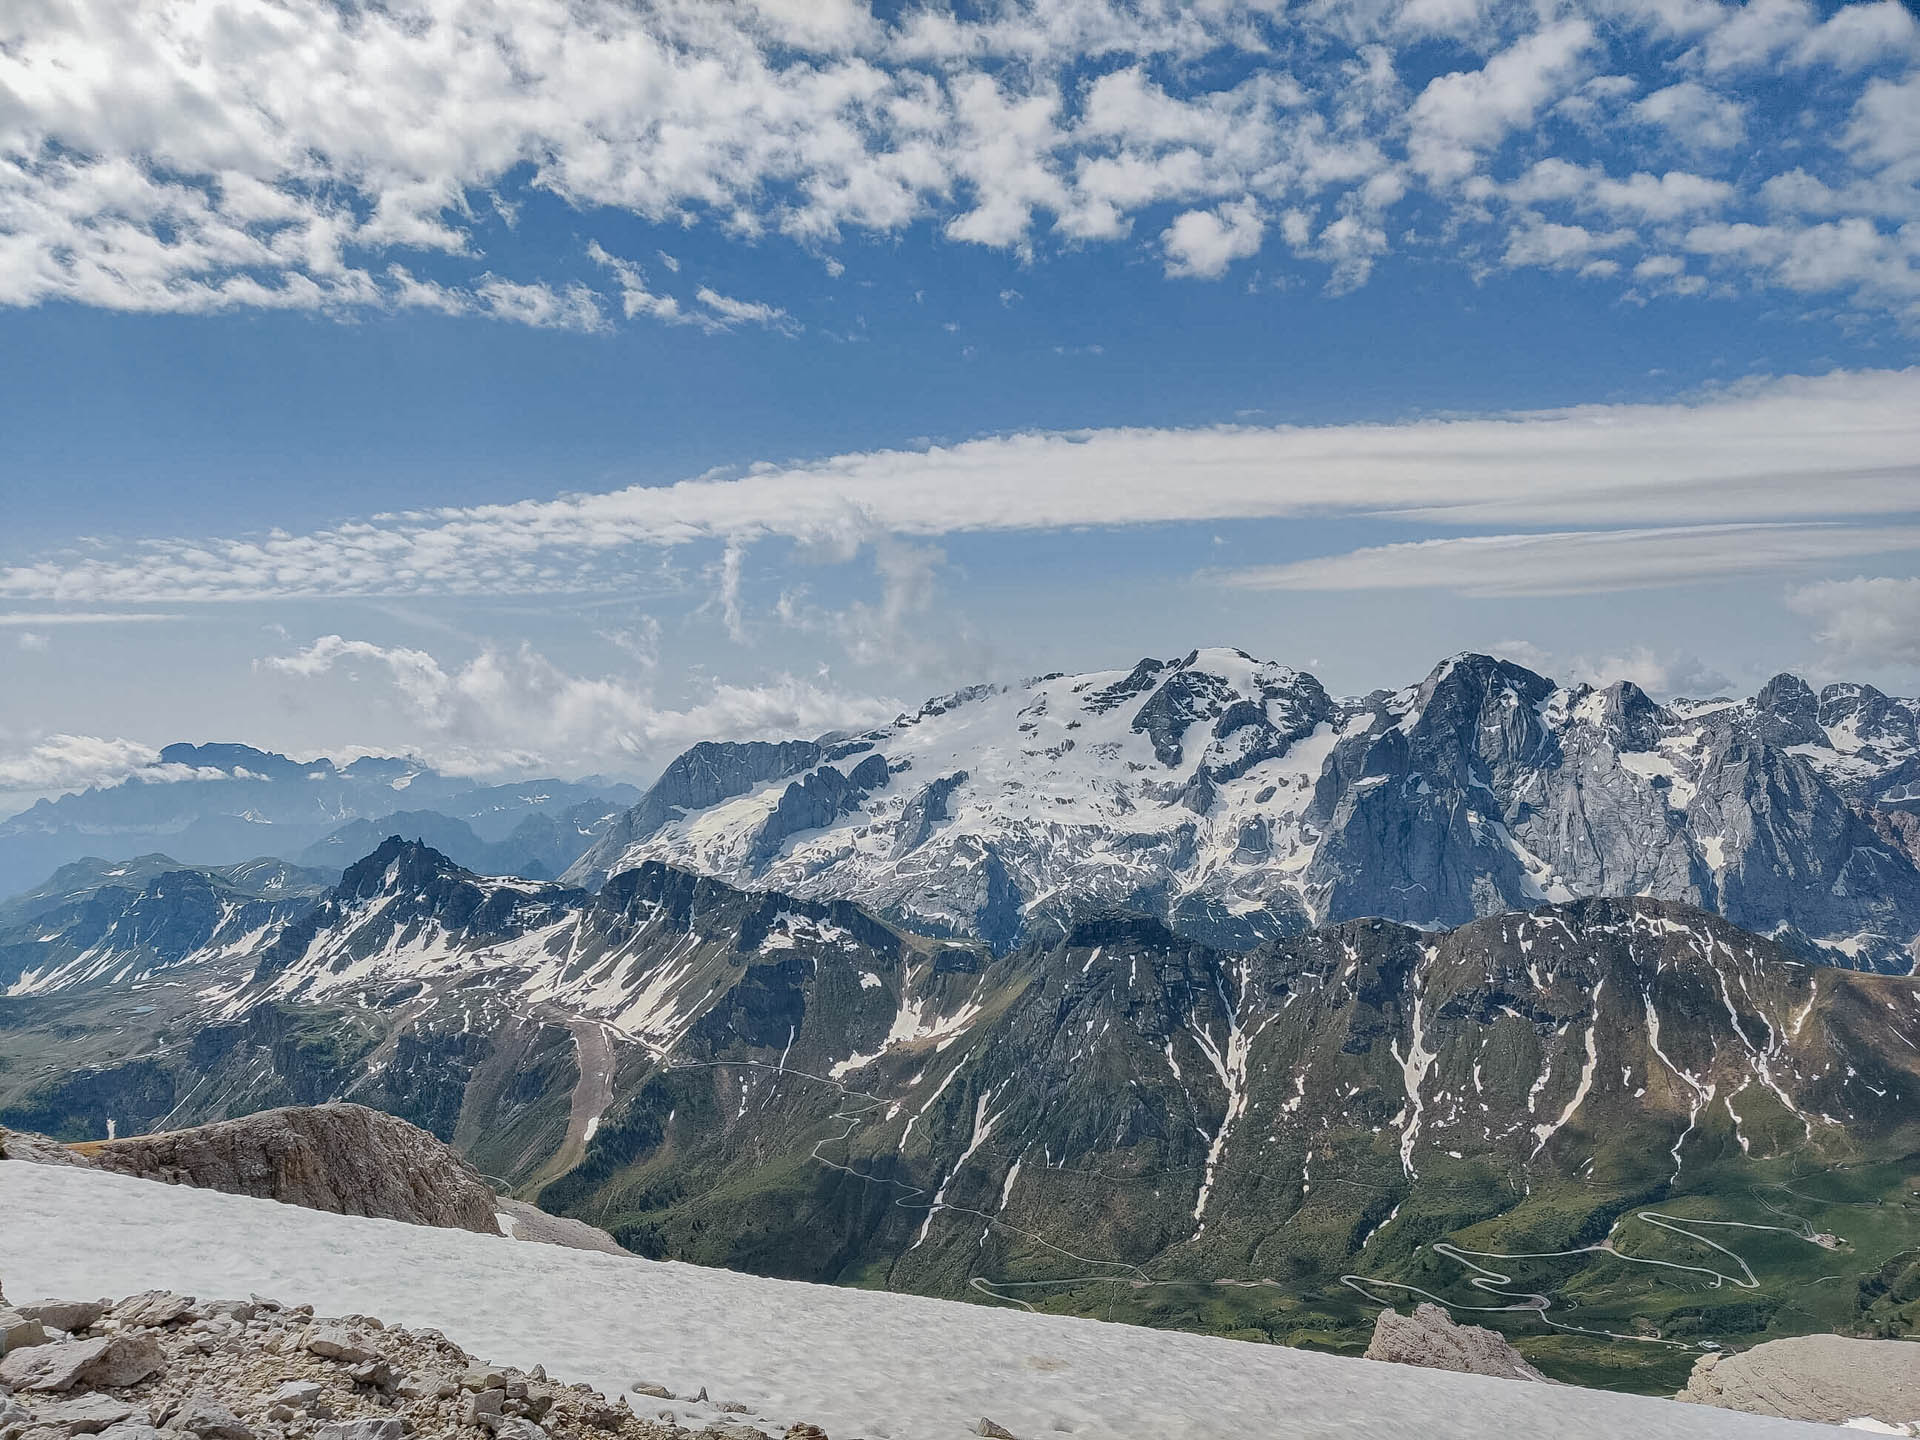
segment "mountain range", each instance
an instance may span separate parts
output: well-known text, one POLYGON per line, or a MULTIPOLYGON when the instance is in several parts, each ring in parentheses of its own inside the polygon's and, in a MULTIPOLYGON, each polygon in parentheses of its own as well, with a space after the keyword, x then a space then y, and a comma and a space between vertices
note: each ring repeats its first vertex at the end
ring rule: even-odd
MULTIPOLYGON (((639 1252, 770 1273, 1357 1351, 1381 1301, 1427 1298, 1494 1316, 1550 1375, 1671 1393, 1701 1348, 1817 1329, 1900 1336, 1919 1328, 1920 998, 1912 702, 1780 677, 1750 700, 1657 704, 1632 686, 1562 687, 1509 663, 1463 655, 1408 689, 1341 702, 1303 673, 1215 650, 1119 672, 960 692, 866 735, 693 747, 625 812, 589 799, 534 816, 569 826, 579 857, 560 881, 478 872, 401 829, 341 866, 185 866, 163 855, 77 863, 0 909, 0 1123, 77 1139, 164 1129, 278 1106, 348 1098, 398 1114, 456 1145, 502 1189, 605 1228, 639 1252)), ((372 837, 361 824, 321 858, 372 837)))
POLYGON ((1156 918, 1115 913, 1009 949, 907 934, 853 904, 741 889, 651 860, 597 890, 471 875, 422 845, 393 838, 347 870, 339 886, 249 950, 220 945, 133 979, 77 981, 7 1000, 0 1035, 0 1123, 76 1137, 166 1128, 284 1104, 347 1098, 394 1112, 453 1142, 501 1185, 607 1229, 638 1251, 786 1276, 982 1299, 1338 1348, 1362 1345, 1379 1299, 1434 1294, 1472 1309, 1486 1270, 1536 1365, 1607 1384, 1671 1389, 1705 1338, 1718 1343, 1818 1327, 1904 1334, 1920 1317, 1906 1274, 1920 1252, 1907 1163, 1920 1143, 1920 981, 1819 964, 1695 907, 1651 898, 1571 900, 1435 932, 1371 917, 1226 951, 1175 934, 1156 918), (1799 1292, 1836 1265, 1885 1282, 1799 1292), (1647 1285, 1653 1266, 1679 1267, 1688 1283, 1647 1285))
POLYGON ((1561 685, 1512 663, 1470 654, 1445 661, 1417 685, 1339 701, 1310 675, 1231 650, 1208 650, 1119 672, 1048 676, 1017 686, 963 689, 865 734, 776 743, 700 744, 676 759, 640 802, 593 844, 562 878, 588 887, 647 858, 808 897, 853 899, 909 930, 982 939, 1002 952, 1031 937, 1064 934, 1078 917, 1116 908, 1155 915, 1178 932, 1226 949, 1364 915, 1435 928, 1584 895, 1649 896, 1709 908, 1756 932, 1801 937, 1834 963, 1907 971, 1920 933, 1920 704, 1849 684, 1814 692, 1794 675, 1779 675, 1751 699, 1658 704, 1633 684, 1561 685))

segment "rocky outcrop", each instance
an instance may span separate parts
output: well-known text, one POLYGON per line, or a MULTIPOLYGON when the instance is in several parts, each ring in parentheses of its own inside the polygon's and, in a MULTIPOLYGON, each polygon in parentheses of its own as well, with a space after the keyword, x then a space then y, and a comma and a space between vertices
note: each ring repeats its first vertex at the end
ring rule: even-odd
POLYGON ((79 1148, 97 1167, 127 1175, 276 1200, 319 1210, 499 1234, 492 1189, 459 1154, 429 1134, 393 1116, 351 1103, 275 1110, 185 1130, 90 1144, 79 1148))
POLYGON ((1832 1335, 1812 1335, 1766 1342, 1739 1354, 1708 1354, 1695 1363, 1688 1385, 1674 1397, 1680 1401, 1798 1420, 1832 1423, 1871 1419, 1910 1435, 1920 1418, 1920 1344, 1902 1340, 1861 1340, 1832 1335))
POLYGON ((90 1163, 87 1158, 71 1148, 43 1135, 22 1131, 0 1128, 0 1160, 12 1160, 36 1163, 87 1167, 90 1163))
POLYGON ((1529 1364, 1499 1332, 1485 1327, 1457 1324, 1441 1306, 1422 1302, 1406 1317, 1389 1308, 1381 1312, 1365 1355, 1368 1359, 1503 1378, 1554 1383, 1529 1364))
POLYGON ((604 1230, 576 1219, 549 1214, 526 1202, 500 1196, 495 1202, 501 1229, 513 1239, 613 1255, 631 1254, 604 1230))

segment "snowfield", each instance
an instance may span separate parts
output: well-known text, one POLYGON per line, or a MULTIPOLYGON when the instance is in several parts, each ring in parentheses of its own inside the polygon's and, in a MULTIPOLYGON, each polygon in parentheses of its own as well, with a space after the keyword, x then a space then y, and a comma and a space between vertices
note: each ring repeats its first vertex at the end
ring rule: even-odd
MULTIPOLYGON (((411 1327, 435 1326, 479 1359, 547 1370, 618 1396, 637 1380, 748 1404, 767 1429, 809 1419, 838 1440, 961 1440, 986 1415, 1026 1440, 1065 1434, 1084 1440, 1272 1440, 1272 1436, 1449 1439, 1496 1435, 1645 1440, 1810 1440, 1837 1430, 1637 1397, 1436 1372, 1253 1344, 897 1295, 767 1280, 736 1273, 524 1244, 469 1233, 349 1217, 90 1171, 0 1162, 0 1276, 12 1297, 96 1297, 164 1287, 216 1299, 261 1293, 331 1314, 364 1313, 411 1327)), ((695 1426, 717 1416, 709 1406, 670 1405, 695 1426)), ((643 1415, 667 1403, 630 1396, 643 1415)))

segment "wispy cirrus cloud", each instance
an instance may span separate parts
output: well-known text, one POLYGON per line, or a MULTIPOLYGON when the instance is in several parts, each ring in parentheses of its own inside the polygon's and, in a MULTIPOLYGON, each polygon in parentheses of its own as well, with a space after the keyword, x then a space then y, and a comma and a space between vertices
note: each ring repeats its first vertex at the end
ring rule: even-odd
POLYGON ((113 550, 44 556, 0 570, 0 602, 97 606, 344 595, 562 593, 629 587, 637 554, 703 542, 722 546, 736 608, 741 554, 752 543, 780 537, 846 555, 885 536, 925 539, 947 535, 1343 515, 1427 529, 1501 526, 1497 535, 1408 550, 1301 562, 1288 584, 1416 567, 1453 576, 1475 546, 1502 545, 1517 567, 1557 545, 1561 565, 1577 550, 1588 583, 1602 586, 1609 566, 1626 584, 1658 562, 1664 573, 1685 562, 1717 575, 1892 548, 1890 527, 1819 523, 1910 516, 1920 507, 1920 370, 1848 373, 1754 384, 1690 403, 1591 406, 1507 416, 1315 427, 1226 427, 1027 433, 912 451, 880 451, 601 493, 374 517, 303 534, 159 538, 113 550), (1514 536, 1515 530, 1656 531, 1663 527, 1708 527, 1624 539, 1514 536))
POLYGON ((1693 584, 1787 571, 1818 563, 1867 555, 1920 551, 1920 525, 1893 526, 1730 524, 1639 529, 1466 536, 1398 543, 1280 565, 1245 567, 1218 573, 1218 582, 1241 589, 1286 591, 1439 589, 1479 596, 1569 595, 1693 584))

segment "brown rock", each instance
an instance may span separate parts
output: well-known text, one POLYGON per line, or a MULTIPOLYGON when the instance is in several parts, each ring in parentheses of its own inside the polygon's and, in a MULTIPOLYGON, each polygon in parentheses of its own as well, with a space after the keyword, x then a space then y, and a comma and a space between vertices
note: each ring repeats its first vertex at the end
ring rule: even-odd
POLYGON ((1441 1306, 1424 1302, 1416 1306, 1411 1316, 1402 1316, 1390 1308, 1381 1312, 1365 1356, 1370 1359, 1459 1372, 1550 1383, 1549 1379, 1526 1362, 1500 1332, 1485 1327, 1457 1325, 1441 1306))
POLYGON ((129 1175, 281 1201, 319 1210, 499 1234, 492 1189, 459 1154, 426 1132, 397 1118, 359 1105, 340 1103, 274 1110, 190 1129, 90 1144, 86 1151, 98 1167, 129 1175))
POLYGON ((982 1416, 977 1427, 977 1434, 983 1437, 991 1437, 991 1440, 1018 1440, 1012 1433, 988 1418, 982 1416))

